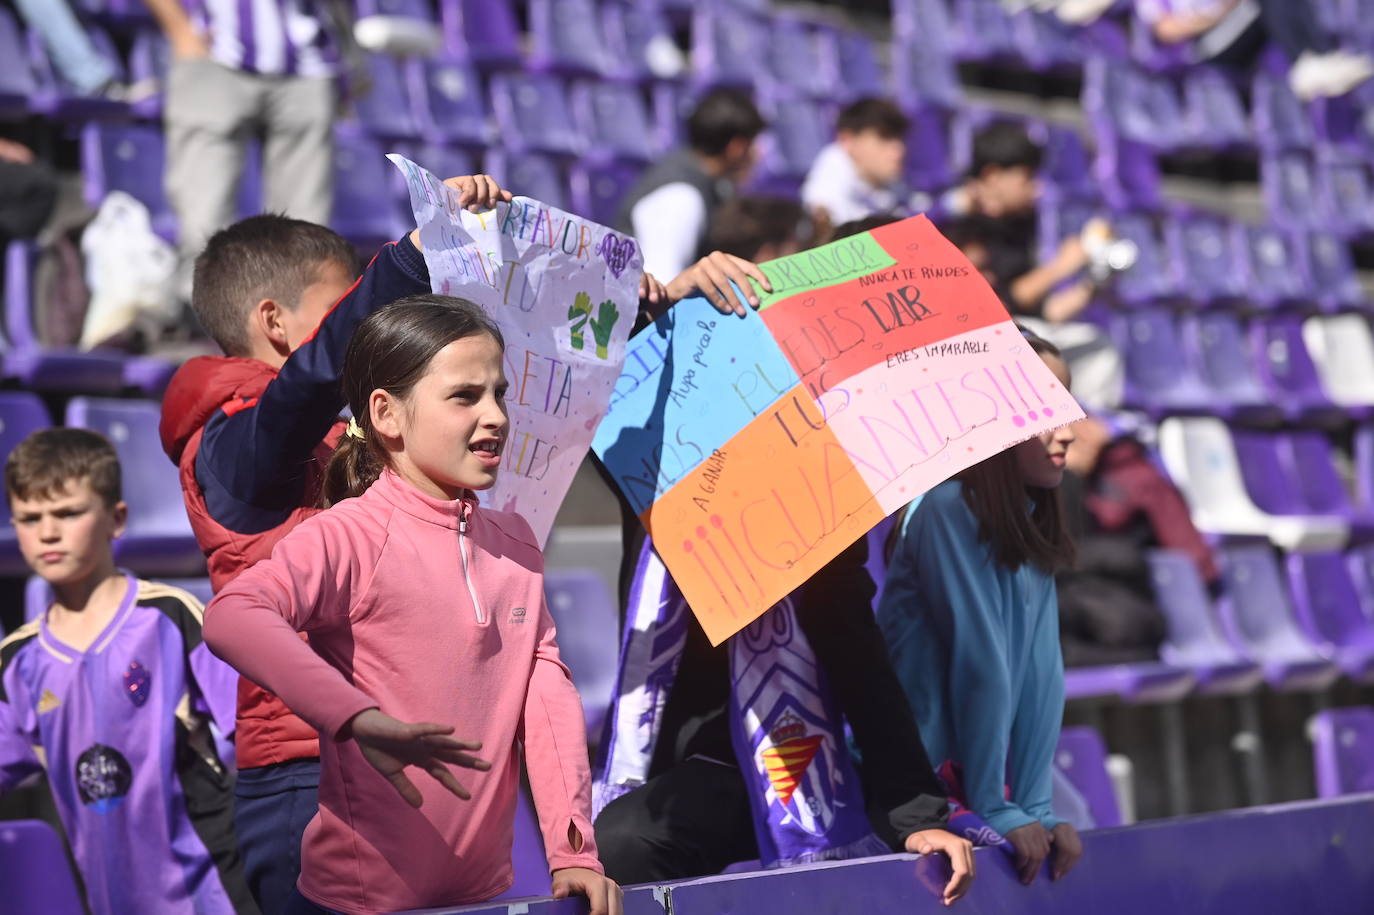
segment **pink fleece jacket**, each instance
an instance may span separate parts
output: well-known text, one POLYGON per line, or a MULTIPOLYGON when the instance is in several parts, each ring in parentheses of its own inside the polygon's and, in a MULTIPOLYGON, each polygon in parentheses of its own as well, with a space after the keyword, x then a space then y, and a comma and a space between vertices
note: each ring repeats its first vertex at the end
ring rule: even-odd
POLYGON ((258 563, 230 582, 206 609, 203 635, 215 653, 282 700, 321 733, 322 769, 319 812, 305 831, 300 891, 319 905, 354 915, 485 901, 508 889, 521 741, 550 868, 584 867, 600 872, 590 818, 590 777, 581 704, 567 668, 560 660, 543 592, 542 555, 530 527, 520 516, 427 497, 388 471, 366 492, 302 523, 258 563), (422 808, 413 810, 363 757, 355 741, 337 739, 341 728, 358 712, 374 707, 401 720, 452 723, 459 738, 481 740, 490 772, 452 769, 473 799, 461 802, 420 769, 406 770, 425 798, 422 808), (583 838, 579 851, 570 843, 570 826, 583 838))

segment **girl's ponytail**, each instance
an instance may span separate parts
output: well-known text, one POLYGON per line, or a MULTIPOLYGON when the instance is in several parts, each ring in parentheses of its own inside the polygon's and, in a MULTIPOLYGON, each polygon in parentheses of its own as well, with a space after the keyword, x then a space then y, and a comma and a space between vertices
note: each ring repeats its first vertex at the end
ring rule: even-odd
POLYGON ((379 455, 375 446, 354 420, 350 422, 348 431, 340 440, 325 469, 322 491, 322 506, 327 508, 343 500, 361 495, 381 474, 385 466, 379 455))

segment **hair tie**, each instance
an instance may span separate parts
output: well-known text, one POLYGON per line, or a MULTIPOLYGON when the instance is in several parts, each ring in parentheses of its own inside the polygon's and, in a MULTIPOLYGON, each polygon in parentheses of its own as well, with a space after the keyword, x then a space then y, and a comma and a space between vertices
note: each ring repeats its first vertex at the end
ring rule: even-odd
POLYGON ((358 423, 355 417, 350 417, 347 426, 345 434, 349 437, 365 441, 366 435, 361 427, 358 423))

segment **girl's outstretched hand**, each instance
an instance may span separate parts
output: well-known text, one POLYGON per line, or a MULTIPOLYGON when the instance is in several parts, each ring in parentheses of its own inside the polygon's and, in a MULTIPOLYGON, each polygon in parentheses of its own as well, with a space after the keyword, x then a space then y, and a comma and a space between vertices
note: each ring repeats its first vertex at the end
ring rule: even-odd
POLYGON ((623 891, 614 881, 587 868, 572 867, 552 871, 552 895, 556 900, 573 895, 584 895, 590 904, 590 915, 623 915, 623 891))
POLYGON ((459 205, 474 213, 483 212, 493 209, 498 202, 510 202, 512 198, 511 192, 500 187, 493 177, 483 174, 468 176, 461 176, 445 179, 444 184, 456 191, 459 198, 459 205))
POLYGON ((447 766, 455 765, 480 771, 490 770, 490 763, 472 756, 469 752, 479 750, 482 743, 452 738, 453 727, 434 723, 411 723, 400 721, 374 708, 366 710, 353 717, 340 736, 341 740, 351 738, 358 743, 364 759, 385 777, 407 803, 416 808, 422 805, 422 794, 404 772, 409 765, 423 769, 455 796, 467 801, 471 797, 447 766))
POLYGON ((976 872, 972 842, 942 829, 930 829, 912 833, 904 842, 906 852, 926 855, 942 851, 951 863, 952 875, 943 892, 943 901, 946 906, 951 905, 966 894, 970 888, 976 872))
POLYGON ((771 284, 761 269, 750 261, 716 250, 696 262, 668 284, 667 291, 671 300, 675 302, 699 291, 720 313, 744 316, 747 307, 759 308, 760 300, 751 279, 766 292, 773 292, 771 284))

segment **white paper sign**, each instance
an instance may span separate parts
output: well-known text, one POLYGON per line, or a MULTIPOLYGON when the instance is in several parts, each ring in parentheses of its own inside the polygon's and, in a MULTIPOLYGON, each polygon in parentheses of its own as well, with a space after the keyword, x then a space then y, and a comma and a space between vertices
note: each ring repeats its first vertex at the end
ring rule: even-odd
POLYGON ((406 178, 434 292, 468 299, 482 306, 498 323, 504 335, 510 427, 496 487, 478 494, 484 506, 522 513, 543 543, 600 421, 621 371, 627 338, 635 319, 643 260, 635 240, 596 223, 529 198, 519 197, 489 213, 474 214, 459 208, 456 193, 435 176, 402 156, 390 156, 406 178))

